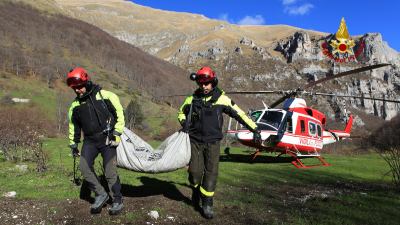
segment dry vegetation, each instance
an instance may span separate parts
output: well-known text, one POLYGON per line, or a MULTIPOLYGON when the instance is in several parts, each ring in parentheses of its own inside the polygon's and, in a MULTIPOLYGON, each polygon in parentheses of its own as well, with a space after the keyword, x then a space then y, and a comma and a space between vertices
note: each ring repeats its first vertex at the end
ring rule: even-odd
POLYGON ((397 186, 400 191, 400 141, 399 137, 400 129, 400 115, 398 115, 391 120, 383 124, 383 126, 378 129, 374 132, 372 134, 369 138, 369 143, 376 148, 376 150, 388 164, 391 170, 392 177, 394 182, 397 186))
POLYGON ((2 3, 0 7, 0 32, 1 36, 0 43, 0 69, 21 76, 28 75, 41 76, 51 87, 54 80, 62 78, 69 69, 77 64, 106 70, 109 75, 121 75, 131 88, 137 89, 155 96, 166 95, 184 91, 189 81, 186 77, 186 73, 181 69, 166 62, 149 55, 137 48, 124 42, 120 41, 101 30, 84 22, 59 15, 48 15, 40 12, 30 7, 11 3, 2 3))
POLYGON ((42 148, 42 138, 55 132, 55 124, 45 118, 41 111, 35 107, 21 108, 13 106, 7 106, 3 105, 0 109, 0 149, 7 160, 18 162, 27 161, 32 161, 36 163, 36 170, 41 173, 47 169, 47 157, 42 148))

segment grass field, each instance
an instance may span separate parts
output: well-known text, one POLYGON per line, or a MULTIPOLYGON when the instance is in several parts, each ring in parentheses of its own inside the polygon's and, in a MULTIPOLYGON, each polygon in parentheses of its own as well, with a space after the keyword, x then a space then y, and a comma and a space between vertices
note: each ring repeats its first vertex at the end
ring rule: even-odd
MULTIPOLYGON (((245 224, 397 224, 397 215, 400 209, 400 194, 394 190, 391 184, 391 178, 387 173, 389 169, 385 162, 376 154, 368 154, 347 156, 333 155, 326 155, 326 159, 334 166, 327 167, 318 167, 311 169, 297 169, 287 162, 274 163, 268 158, 268 163, 263 163, 263 156, 253 163, 244 162, 236 155, 241 154, 247 157, 246 149, 234 148, 231 153, 236 157, 229 157, 221 153, 218 185, 215 198, 215 206, 217 215, 220 219, 212 220, 216 223, 245 224)), ((79 199, 80 187, 76 186, 71 182, 73 161, 68 149, 66 139, 49 139, 43 144, 49 156, 49 170, 43 174, 37 174, 34 170, 34 164, 28 163, 29 172, 21 172, 15 169, 15 163, 6 162, 0 158, 0 192, 17 191, 17 200, 33 199, 31 200, 49 201, 71 199, 79 199)), ((186 178, 187 174, 185 169, 181 169, 174 172, 158 174, 145 174, 119 169, 124 194, 126 199, 130 197, 134 203, 136 197, 146 197, 148 202, 155 201, 152 197, 158 196, 157 201, 167 201, 166 205, 157 205, 152 207, 164 215, 173 210, 168 205, 175 205, 179 195, 190 197, 190 192, 186 178)), ((127 211, 120 216, 120 221, 130 220, 145 217, 138 211, 127 211)), ((195 211, 186 205, 182 208, 187 214, 198 215, 195 211)), ((97 170, 100 174, 100 163, 96 163, 97 170)), ((192 223, 186 218, 186 223, 192 223)), ((151 144, 158 145, 157 141, 151 144)))

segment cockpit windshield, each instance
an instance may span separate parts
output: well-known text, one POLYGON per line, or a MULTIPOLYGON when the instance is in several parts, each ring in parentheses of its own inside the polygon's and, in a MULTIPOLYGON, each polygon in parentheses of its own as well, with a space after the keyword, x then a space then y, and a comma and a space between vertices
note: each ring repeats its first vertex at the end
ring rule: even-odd
POLYGON ((259 128, 259 129, 266 130, 274 130, 274 131, 278 130, 282 120, 283 114, 282 112, 276 111, 265 111, 265 112, 262 117, 257 124, 258 124, 259 128))

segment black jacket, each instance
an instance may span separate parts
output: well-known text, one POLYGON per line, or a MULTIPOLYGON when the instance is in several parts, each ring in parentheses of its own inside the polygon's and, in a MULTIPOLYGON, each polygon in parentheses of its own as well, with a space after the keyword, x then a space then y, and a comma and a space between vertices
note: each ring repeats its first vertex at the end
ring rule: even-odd
POLYGON ((80 142, 81 132, 82 131, 85 137, 94 137, 100 135, 103 131, 107 130, 107 126, 109 123, 110 132, 113 133, 114 131, 120 134, 122 133, 124 125, 124 120, 123 109, 117 96, 112 92, 101 90, 101 87, 97 85, 93 85, 84 96, 78 97, 73 101, 69 110, 69 134, 70 144, 75 144, 80 142))
POLYGON ((195 91, 193 95, 187 97, 181 107, 178 113, 178 120, 183 126, 186 122, 190 109, 191 104, 192 106, 192 114, 189 129, 189 134, 191 139, 202 143, 208 143, 218 141, 223 138, 222 128, 223 128, 223 113, 224 113, 235 119, 251 131, 255 131, 257 126, 230 98, 225 95, 223 91, 215 87, 214 90, 205 96, 199 89, 195 91))

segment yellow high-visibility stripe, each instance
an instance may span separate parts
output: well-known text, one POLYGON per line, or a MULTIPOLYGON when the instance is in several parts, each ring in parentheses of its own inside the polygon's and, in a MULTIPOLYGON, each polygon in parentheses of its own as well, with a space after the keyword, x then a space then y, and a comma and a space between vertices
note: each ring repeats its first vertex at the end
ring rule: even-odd
POLYGON ((191 184, 192 187, 197 188, 199 185, 200 184, 191 184))
POLYGON ((74 100, 71 105, 68 112, 68 116, 69 130, 69 145, 78 144, 74 142, 75 130, 75 125, 72 121, 73 113, 74 108, 78 106, 79 106, 79 102, 76 100, 74 100))
POLYGON ((212 197, 214 194, 214 192, 210 192, 206 191, 203 187, 200 186, 200 192, 204 195, 208 197, 212 197))
POLYGON ((242 118, 245 123, 253 129, 256 129, 257 125, 250 119, 242 109, 241 110, 237 104, 233 105, 232 106, 232 101, 229 97, 225 95, 221 95, 217 102, 214 104, 220 105, 224 105, 231 108, 236 111, 239 117, 242 118))
POLYGON ((178 121, 181 122, 184 120, 186 120, 186 116, 184 112, 183 113, 183 109, 184 109, 186 105, 190 105, 192 103, 193 97, 194 96, 189 96, 187 97, 186 97, 184 102, 179 109, 178 114, 178 121))

